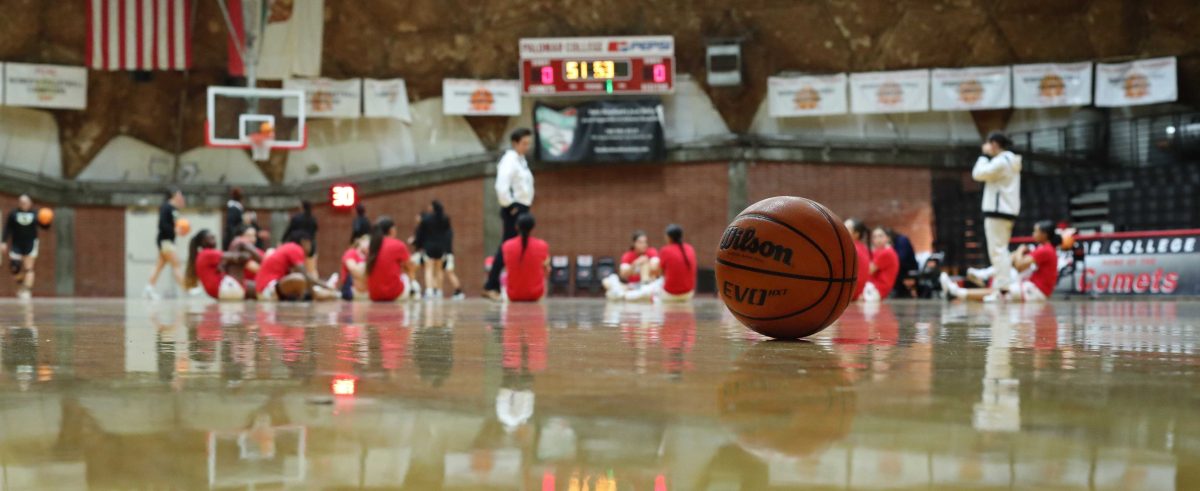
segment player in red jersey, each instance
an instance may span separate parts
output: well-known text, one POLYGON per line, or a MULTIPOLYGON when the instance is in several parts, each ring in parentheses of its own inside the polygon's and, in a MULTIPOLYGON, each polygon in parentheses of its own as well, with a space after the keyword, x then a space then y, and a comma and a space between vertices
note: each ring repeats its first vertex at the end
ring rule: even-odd
POLYGON ((406 290, 408 279, 404 271, 411 256, 404 242, 396 238, 395 222, 389 217, 384 216, 379 218, 372 229, 365 268, 366 270, 368 295, 371 300, 379 302, 389 302, 397 300, 406 290))
MULTIPOLYGON (((1030 251, 1024 246, 1019 247, 1013 255, 1012 262, 1015 269, 1023 275, 1028 272, 1028 277, 1011 285, 1009 291, 1013 299, 1025 302, 1040 302, 1049 299, 1057 283, 1058 278, 1057 259, 1057 249, 1061 239, 1052 221, 1044 220, 1036 223, 1034 227, 1033 236, 1036 246, 1030 251)), ((943 289, 951 298, 984 301, 999 297, 991 295, 994 289, 965 289, 951 281, 949 277, 943 273, 940 278, 943 289)))
POLYGON ((893 248, 891 239, 886 230, 881 227, 875 227, 871 233, 872 247, 868 281, 864 289, 862 297, 865 301, 874 302, 880 301, 890 295, 894 286, 899 273, 900 264, 898 255, 893 248))
POLYGON ((246 298, 246 290, 242 282, 229 273, 230 265, 245 262, 248 258, 241 253, 223 252, 217 248, 217 239, 208 229, 198 231, 189 242, 189 254, 185 274, 184 286, 188 289, 201 285, 206 293, 212 298, 225 301, 242 300, 246 298))
POLYGON ((546 277, 549 270, 549 247, 546 241, 530 236, 536 222, 532 214, 525 212, 517 218, 517 226, 518 236, 503 243, 501 248, 508 273, 506 292, 509 300, 516 302, 535 302, 541 299, 545 292, 546 277))
POLYGON ((856 275, 857 279, 852 297, 852 300, 859 300, 862 296, 870 276, 871 255, 868 247, 865 243, 868 239, 869 230, 862 220, 855 218, 846 219, 844 224, 849 231, 855 246, 857 258, 857 268, 856 275))
POLYGON ((289 234, 285 242, 265 257, 256 277, 259 300, 272 301, 278 300, 295 301, 311 299, 318 300, 336 299, 338 295, 335 290, 325 285, 317 278, 312 275, 304 265, 310 252, 313 240, 305 231, 297 230, 289 234))

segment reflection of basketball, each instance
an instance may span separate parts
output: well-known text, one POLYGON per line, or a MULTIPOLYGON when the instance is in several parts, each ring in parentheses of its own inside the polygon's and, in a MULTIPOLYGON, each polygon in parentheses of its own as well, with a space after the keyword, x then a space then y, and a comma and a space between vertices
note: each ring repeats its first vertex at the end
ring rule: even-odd
POLYGON ((176 230, 179 235, 187 235, 190 231, 190 222, 185 218, 180 218, 176 220, 176 230))
POLYGON ((308 285, 307 280, 301 273, 292 273, 279 280, 277 287, 277 292, 281 300, 299 300, 303 298, 307 290, 308 285))
POLYGON ((816 344, 768 341, 756 344, 739 357, 732 372, 724 377, 719 387, 717 400, 720 421, 734 436, 742 448, 764 459, 780 456, 799 457, 810 455, 847 436, 856 413, 856 397, 849 376, 833 354, 816 344))
POLYGON ((759 333, 776 338, 799 338, 819 332, 837 319, 849 304, 856 280, 857 258, 853 243, 840 218, 818 203, 804 198, 780 196, 763 200, 748 207, 728 226, 721 241, 715 270, 718 289, 726 305, 739 321, 759 333))
POLYGON ((49 226, 52 222, 54 217, 54 213, 52 209, 42 207, 44 208, 40 208, 37 214, 37 219, 40 224, 44 226, 49 226))

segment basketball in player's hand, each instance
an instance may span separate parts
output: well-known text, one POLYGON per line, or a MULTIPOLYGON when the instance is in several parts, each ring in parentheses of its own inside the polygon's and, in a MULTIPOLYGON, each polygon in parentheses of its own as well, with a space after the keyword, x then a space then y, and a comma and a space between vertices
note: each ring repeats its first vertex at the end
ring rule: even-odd
POLYGON ((853 242, 841 219, 821 204, 804 198, 781 196, 766 199, 750 206, 740 213, 726 229, 720 242, 715 270, 719 295, 736 318, 754 331, 773 338, 792 339, 804 337, 817 333, 838 319, 850 302, 856 282, 857 258, 853 242))
POLYGON ((52 223, 54 216, 53 210, 49 208, 44 207, 40 208, 37 214, 37 219, 40 224, 44 226, 48 226, 52 223))
POLYGON ((190 222, 185 218, 180 218, 176 220, 176 230, 179 235, 187 235, 190 231, 190 222))

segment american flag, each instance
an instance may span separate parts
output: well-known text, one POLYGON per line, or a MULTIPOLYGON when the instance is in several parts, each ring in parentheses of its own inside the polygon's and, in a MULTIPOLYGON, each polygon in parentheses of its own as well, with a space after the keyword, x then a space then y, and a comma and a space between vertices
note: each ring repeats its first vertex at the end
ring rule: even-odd
POLYGON ((192 0, 85 0, 87 4, 89 34, 86 47, 87 65, 95 70, 180 70, 189 68, 192 62, 190 22, 192 0))

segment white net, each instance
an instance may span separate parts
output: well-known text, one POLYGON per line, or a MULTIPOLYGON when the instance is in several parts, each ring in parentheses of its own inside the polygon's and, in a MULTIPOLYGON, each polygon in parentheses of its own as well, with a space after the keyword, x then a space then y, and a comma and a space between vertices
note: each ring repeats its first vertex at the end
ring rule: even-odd
POLYGON ((269 161, 273 139, 269 134, 252 134, 249 139, 252 159, 256 161, 269 161))

